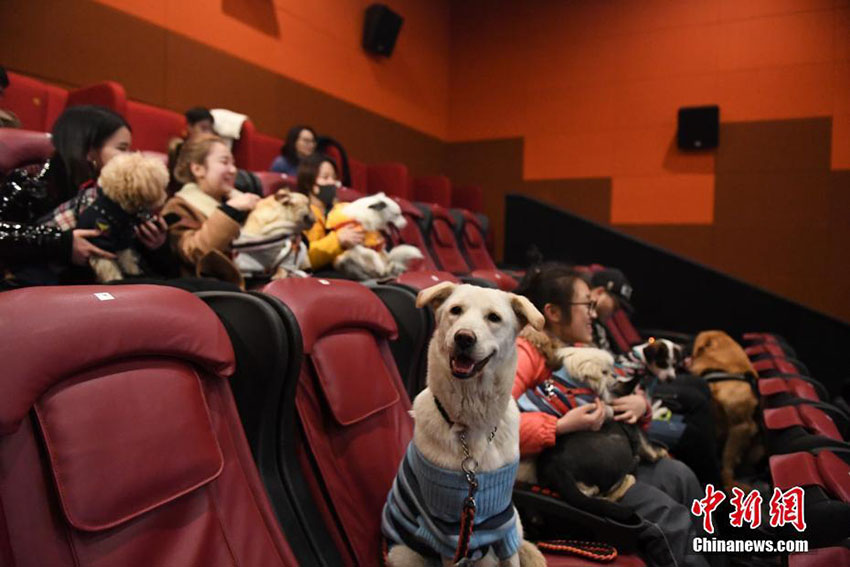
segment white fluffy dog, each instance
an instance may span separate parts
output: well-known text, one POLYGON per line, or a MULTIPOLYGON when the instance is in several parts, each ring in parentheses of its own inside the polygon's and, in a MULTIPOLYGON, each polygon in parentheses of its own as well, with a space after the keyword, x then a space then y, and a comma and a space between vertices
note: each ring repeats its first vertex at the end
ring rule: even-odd
MULTIPOLYGON (((387 251, 386 242, 382 234, 394 227, 398 229, 404 228, 407 222, 398 203, 381 192, 376 194, 361 198, 340 207, 339 213, 345 220, 335 226, 348 223, 359 224, 367 234, 364 243, 353 247, 339 255, 333 262, 334 269, 353 279, 364 280, 396 277, 407 269, 411 261, 424 258, 421 251, 411 245, 399 245, 387 251)), ((335 222, 329 216, 329 225, 335 222)))
POLYGON ((606 415, 609 419, 613 417, 613 411, 610 405, 614 398, 611 389, 617 381, 614 370, 614 358, 610 353, 602 349, 577 347, 566 347, 558 349, 556 354, 561 361, 566 371, 570 376, 583 382, 606 404, 606 415))
POLYGON ((526 298, 497 290, 444 282, 420 292, 416 305, 435 307, 436 328, 429 346, 427 387, 415 398, 412 411, 415 421, 414 435, 384 509, 382 529, 391 547, 387 562, 394 567, 425 566, 430 559, 440 558, 443 565, 455 565, 457 538, 456 522, 460 522, 470 484, 463 471, 473 469, 477 484, 475 520, 466 558, 476 565, 494 564, 525 567, 546 565, 545 559, 536 547, 522 538, 522 526, 510 499, 519 457, 519 411, 511 395, 517 360, 515 338, 527 323, 538 329, 543 327, 544 318, 526 298), (427 558, 404 543, 414 541, 418 550, 428 549, 427 558), (488 528, 479 526, 489 519, 488 528))

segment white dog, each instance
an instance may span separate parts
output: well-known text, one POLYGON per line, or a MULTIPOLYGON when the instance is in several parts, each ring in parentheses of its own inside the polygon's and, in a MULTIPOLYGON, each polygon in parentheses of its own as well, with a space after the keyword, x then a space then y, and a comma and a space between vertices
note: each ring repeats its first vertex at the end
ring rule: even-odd
POLYGON ((380 192, 335 208, 328 218, 328 228, 335 229, 346 224, 356 224, 361 226, 366 233, 363 244, 352 247, 336 257, 333 264, 334 269, 354 279, 363 280, 395 277, 405 271, 413 260, 424 258, 421 251, 414 246, 406 245, 398 245, 387 252, 385 239, 383 234, 392 228, 401 230, 407 223, 397 202, 380 192))
POLYGON ((519 457, 519 411, 511 395, 517 360, 515 338, 527 323, 538 329, 543 327, 544 318, 526 298, 492 289, 443 282, 420 292, 416 302, 419 307, 429 305, 435 308, 436 327, 428 351, 428 386, 413 400, 414 436, 384 508, 382 529, 391 547, 387 562, 394 567, 425 566, 429 559, 441 558, 443 565, 454 565, 458 533, 456 523, 460 521, 470 484, 462 471, 472 469, 477 483, 475 525, 490 519, 487 529, 475 528, 469 542, 467 558, 477 565, 495 564, 506 566, 542 566, 547 562, 536 546, 522 539, 522 526, 510 499, 519 457), (430 550, 424 556, 407 545, 415 540, 417 550, 430 550))

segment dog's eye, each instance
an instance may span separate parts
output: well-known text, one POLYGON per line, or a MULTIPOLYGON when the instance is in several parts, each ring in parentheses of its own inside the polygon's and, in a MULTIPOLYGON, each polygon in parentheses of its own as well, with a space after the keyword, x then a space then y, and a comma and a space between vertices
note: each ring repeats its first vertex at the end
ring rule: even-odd
POLYGON ((501 322, 502 320, 501 316, 500 316, 496 313, 488 313, 487 318, 490 322, 497 323, 501 322))
POLYGON ((450 313, 453 315, 458 315, 462 313, 462 309, 459 305, 455 305, 450 309, 450 313))

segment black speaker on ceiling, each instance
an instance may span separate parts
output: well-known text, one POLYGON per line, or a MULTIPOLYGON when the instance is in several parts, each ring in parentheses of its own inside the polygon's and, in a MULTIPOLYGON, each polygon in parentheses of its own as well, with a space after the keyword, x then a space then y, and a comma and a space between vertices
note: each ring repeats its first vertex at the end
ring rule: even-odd
POLYGON ((384 4, 372 4, 366 9, 363 33, 362 46, 368 53, 389 57, 392 53, 404 19, 384 4))
POLYGON ((680 149, 687 150, 699 150, 716 148, 718 144, 719 128, 719 106, 714 105, 710 106, 690 107, 680 108, 678 112, 677 144, 680 149))

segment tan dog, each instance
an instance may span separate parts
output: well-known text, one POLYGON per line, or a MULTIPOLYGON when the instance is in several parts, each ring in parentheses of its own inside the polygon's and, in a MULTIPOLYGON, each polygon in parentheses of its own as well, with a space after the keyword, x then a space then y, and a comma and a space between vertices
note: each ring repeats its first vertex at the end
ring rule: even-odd
POLYGON ((169 178, 167 169, 161 160, 135 152, 116 155, 102 168, 98 181, 98 196, 92 204, 82 212, 78 220, 77 228, 95 228, 101 231, 101 235, 91 240, 93 244, 116 254, 116 260, 96 257, 90 257, 89 262, 99 283, 123 279, 124 275, 141 275, 138 254, 131 246, 135 236, 135 227, 140 223, 152 218, 152 214, 163 206, 167 197, 166 188, 169 178))
MULTIPOLYGON (((420 292, 417 298, 417 307, 433 306, 437 325, 428 350, 428 386, 415 398, 412 411, 415 421, 414 436, 385 507, 382 528, 391 545, 387 563, 394 567, 425 566, 427 559, 405 544, 400 535, 411 523, 411 515, 418 515, 426 523, 430 517, 452 523, 460 520, 467 489, 462 463, 472 466, 480 482, 476 496, 478 503, 470 549, 487 555, 470 557, 475 565, 493 564, 528 567, 545 565, 545 559, 534 545, 522 539, 522 527, 511 503, 511 495, 519 454, 519 411, 511 395, 517 360, 515 338, 527 323, 539 329, 543 326, 544 318, 526 298, 497 290, 444 282, 420 292), (412 494, 408 488, 414 477, 419 488, 413 497, 423 507, 413 511, 406 503, 412 494), (480 528, 477 523, 488 519, 493 520, 489 529, 480 528)), ((442 565, 452 565, 455 546, 451 538, 458 535, 444 533, 437 528, 428 537, 409 535, 442 559, 442 565), (436 537, 437 547, 425 542, 436 537)))
POLYGON ((315 218, 310 208, 309 198, 305 195, 280 189, 276 194, 261 199, 248 216, 238 239, 233 242, 233 249, 236 254, 234 261, 240 272, 246 277, 257 277, 270 276, 275 279, 293 276, 306 276, 305 270, 310 268, 309 259, 302 232, 314 224, 315 218))
MULTIPOLYGON (((754 417, 758 401, 748 381, 732 380, 709 381, 720 436, 725 439, 722 455, 721 476, 726 490, 730 489, 734 484, 734 471, 745 452, 749 449, 758 430, 754 417)), ((695 340, 692 359, 690 363, 690 371, 699 376, 710 377, 712 372, 719 372, 755 378, 757 375, 742 347, 723 331, 714 330, 700 332, 695 340)))

